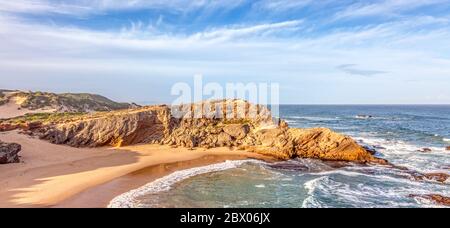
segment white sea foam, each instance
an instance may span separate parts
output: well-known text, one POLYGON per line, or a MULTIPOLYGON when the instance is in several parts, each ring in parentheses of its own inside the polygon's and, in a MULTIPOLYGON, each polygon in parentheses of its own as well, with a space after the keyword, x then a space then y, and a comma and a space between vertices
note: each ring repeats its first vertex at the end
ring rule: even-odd
POLYGON ((450 142, 450 139, 446 138, 443 138, 443 141, 448 142, 450 142))
MULTIPOLYGON (((304 183, 305 190, 308 190, 308 197, 302 202, 302 207, 325 207, 327 203, 322 203, 320 199, 339 199, 338 204, 333 206, 344 207, 348 207, 349 205, 361 207, 408 207, 421 206, 428 207, 434 205, 419 203, 421 205, 414 204, 413 202, 405 200, 409 194, 429 194, 434 191, 448 192, 445 187, 441 187, 438 189, 428 188, 422 184, 414 182, 406 183, 389 187, 383 185, 375 184, 372 186, 365 183, 355 184, 340 182, 329 176, 323 176, 304 183), (386 203, 384 204, 379 204, 380 199, 386 203)), ((377 183, 383 183, 383 180, 378 180, 377 183)), ((355 183, 359 182, 357 179, 355 183)))
POLYGON ((326 117, 310 116, 288 116, 285 118, 290 119, 299 119, 313 121, 332 121, 340 118, 338 117, 326 117))
POLYGON ((311 180, 304 183, 304 187, 308 192, 309 195, 313 195, 315 190, 318 185, 319 187, 320 182, 328 179, 328 176, 321 176, 323 177, 316 178, 311 180))
POLYGON ((257 188, 263 188, 267 187, 263 184, 259 184, 254 186, 257 188))
MULTIPOLYGON (((425 147, 423 147, 409 143, 399 140, 388 140, 379 138, 369 137, 360 137, 356 136, 358 137, 352 137, 355 139, 362 142, 364 144, 370 145, 373 146, 380 146, 386 148, 384 149, 379 149, 381 152, 385 151, 401 153, 405 153, 416 152, 423 149, 425 147)), ((435 147, 426 147, 428 148, 435 152, 441 152, 445 151, 445 148, 435 147)))
POLYGON ((431 149, 431 153, 425 153, 419 152, 424 149, 424 145, 417 145, 399 140, 388 140, 380 138, 372 137, 353 137, 357 140, 364 145, 374 146, 376 150, 382 153, 384 158, 388 160, 394 164, 408 168, 413 170, 427 173, 428 172, 449 172, 442 169, 442 162, 448 158, 448 154, 444 147, 425 147, 431 149))
POLYGON ((236 168, 243 164, 248 162, 252 162, 259 163, 259 161, 251 160, 241 160, 237 161, 227 161, 222 163, 216 164, 184 170, 178 171, 154 181, 137 189, 132 190, 116 197, 109 203, 108 208, 131 208, 136 206, 136 199, 141 196, 153 193, 156 193, 170 190, 172 186, 176 183, 194 176, 202 174, 226 170, 236 168))

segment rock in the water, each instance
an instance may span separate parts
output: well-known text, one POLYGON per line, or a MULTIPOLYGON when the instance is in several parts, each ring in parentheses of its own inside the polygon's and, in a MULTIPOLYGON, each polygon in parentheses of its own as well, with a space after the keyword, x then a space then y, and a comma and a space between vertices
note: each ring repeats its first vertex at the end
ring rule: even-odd
POLYGON ((433 151, 429 148, 423 148, 417 151, 420 152, 424 152, 424 153, 428 152, 432 152, 433 151))
POLYGON ((383 159, 379 159, 374 157, 368 152, 349 137, 341 135, 325 128, 318 128, 314 129, 289 129, 290 137, 294 139, 296 153, 299 157, 308 158, 315 158, 325 160, 340 161, 352 161, 364 163, 368 162, 387 163, 383 159))
POLYGON ((435 181, 443 183, 447 181, 448 178, 449 180, 450 175, 443 173, 424 173, 426 174, 420 173, 415 173, 414 175, 413 173, 413 178, 420 181, 422 180, 426 180, 435 181))
POLYGON ((448 151, 450 151, 450 146, 447 146, 446 149, 448 151))
POLYGON ((364 149, 368 152, 373 155, 377 154, 377 150, 375 148, 368 146, 363 146, 364 149))
POLYGON ((432 201, 437 204, 445 206, 450 206, 450 197, 443 196, 438 194, 434 194, 418 195, 412 194, 408 196, 412 198, 426 199, 424 200, 427 200, 432 201))
POLYGON ((374 117, 371 115, 357 115, 356 118, 361 119, 369 119, 374 117))
POLYGON ((5 143, 0 141, 0 164, 15 163, 21 162, 20 161, 18 153, 21 151, 21 145, 14 143, 5 143))

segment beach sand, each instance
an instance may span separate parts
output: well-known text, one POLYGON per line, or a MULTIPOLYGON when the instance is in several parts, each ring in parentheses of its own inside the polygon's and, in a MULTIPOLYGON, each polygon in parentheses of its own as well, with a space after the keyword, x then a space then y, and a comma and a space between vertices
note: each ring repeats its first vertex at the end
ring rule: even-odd
POLYGON ((172 148, 168 146, 152 145, 140 145, 117 148, 76 148, 60 145, 56 145, 25 135, 14 132, 0 133, 0 140, 7 142, 14 142, 22 145, 21 158, 21 163, 0 165, 0 207, 105 207, 116 196, 143 185, 151 181, 179 170, 222 162, 228 160, 246 159, 250 158, 268 160, 269 158, 252 153, 225 148, 203 149, 190 150, 185 148, 172 148))

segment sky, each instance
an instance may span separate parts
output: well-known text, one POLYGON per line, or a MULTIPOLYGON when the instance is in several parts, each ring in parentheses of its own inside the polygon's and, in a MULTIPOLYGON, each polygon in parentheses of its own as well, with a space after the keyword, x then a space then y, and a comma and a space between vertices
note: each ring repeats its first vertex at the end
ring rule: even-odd
POLYGON ((280 87, 280 102, 286 104, 450 104, 450 0, 250 0, 122 0, 0 0, 0 88, 62 92, 83 92, 98 93, 119 101, 145 103, 168 103, 177 98, 171 95, 171 87, 178 82, 191 83, 195 74, 202 74, 205 82, 228 83, 278 83, 280 87))

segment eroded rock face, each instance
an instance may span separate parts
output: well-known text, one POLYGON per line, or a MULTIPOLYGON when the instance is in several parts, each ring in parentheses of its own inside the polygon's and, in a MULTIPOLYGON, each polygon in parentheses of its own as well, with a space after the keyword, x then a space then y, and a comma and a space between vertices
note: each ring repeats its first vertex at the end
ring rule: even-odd
POLYGON ((14 143, 5 143, 0 141, 0 164, 15 163, 21 162, 20 161, 18 153, 21 151, 21 145, 14 143))
POLYGON ((92 115, 77 121, 65 123, 61 123, 44 127, 38 130, 40 139, 44 139, 56 144, 66 144, 75 147, 96 147, 109 145, 114 146, 122 146, 140 143, 150 143, 161 140, 169 134, 168 129, 170 129, 171 119, 169 118, 170 109, 166 106, 157 106, 138 109, 130 111, 123 111, 99 114, 92 115))
POLYGON ((320 159, 334 161, 374 162, 381 163, 386 161, 374 157, 352 139, 325 128, 307 129, 290 129, 283 120, 275 124, 268 109, 260 106, 256 106, 240 100, 205 102, 176 108, 183 111, 175 116, 169 106, 153 106, 125 111, 120 111, 90 115, 76 121, 55 124, 43 127, 36 131, 41 138, 57 144, 65 144, 76 147, 95 147, 108 145, 117 146, 122 146, 140 143, 155 143, 192 148, 199 147, 207 148, 222 147, 233 147, 282 159, 290 159, 295 157, 320 159), (194 112, 195 108, 200 108, 203 115, 199 117, 194 112))
POLYGON ((296 145, 296 154, 300 157, 316 158, 326 160, 341 160, 365 162, 369 162, 376 161, 373 156, 359 145, 352 139, 349 137, 341 135, 325 128, 318 128, 316 129, 309 129, 305 130, 299 129, 290 129, 289 131, 296 145))
POLYGON ((286 159, 298 157, 303 158, 310 158, 333 161, 351 161, 363 163, 371 162, 385 164, 388 162, 384 160, 376 158, 369 152, 356 143, 354 140, 349 137, 341 135, 325 128, 303 129, 287 129, 278 128, 274 129, 269 129, 256 132, 257 141, 253 151, 265 154, 271 154, 282 159, 286 159))

